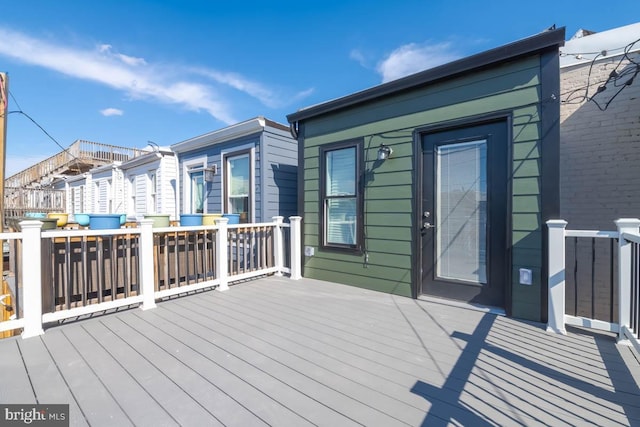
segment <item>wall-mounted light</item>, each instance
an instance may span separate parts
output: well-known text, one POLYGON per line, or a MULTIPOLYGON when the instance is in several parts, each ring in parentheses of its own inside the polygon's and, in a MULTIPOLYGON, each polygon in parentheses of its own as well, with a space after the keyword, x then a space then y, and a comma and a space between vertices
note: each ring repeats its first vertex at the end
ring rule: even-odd
POLYGON ((204 169, 204 181, 207 182, 213 182, 215 178, 214 178, 217 173, 217 165, 215 164, 209 167, 204 169))
POLYGON ((392 148, 383 144, 381 144, 378 150, 377 158, 378 160, 383 161, 389 158, 393 152, 392 148))

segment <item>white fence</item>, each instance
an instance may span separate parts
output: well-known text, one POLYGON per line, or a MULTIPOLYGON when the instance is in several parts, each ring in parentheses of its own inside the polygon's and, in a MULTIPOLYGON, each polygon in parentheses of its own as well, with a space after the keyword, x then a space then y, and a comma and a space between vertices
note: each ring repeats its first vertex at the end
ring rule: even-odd
POLYGON ((42 222, 36 220, 20 222, 21 232, 0 234, 0 238, 13 244, 15 271, 15 318, 0 323, 0 332, 21 329, 23 338, 44 334, 44 324, 126 306, 139 305, 144 310, 155 308, 156 299, 213 287, 225 292, 231 282, 269 274, 281 275, 287 272, 294 281, 301 278, 300 224, 302 217, 290 217, 290 223, 284 223, 282 217, 275 217, 271 223, 229 225, 227 218, 221 218, 215 226, 152 228, 153 220, 140 220, 139 227, 110 230, 41 230, 42 222))
POLYGON ((549 269, 548 318, 547 331, 566 335, 566 324, 605 330, 617 333, 619 342, 632 344, 639 353, 640 350, 640 219, 620 219, 615 222, 617 231, 579 230, 566 230, 567 222, 563 220, 551 220, 547 222, 549 236, 548 240, 549 248, 549 269), (609 322, 589 318, 567 315, 565 311, 566 277, 565 241, 566 237, 580 237, 600 239, 616 239, 618 248, 617 263, 617 321, 609 322))

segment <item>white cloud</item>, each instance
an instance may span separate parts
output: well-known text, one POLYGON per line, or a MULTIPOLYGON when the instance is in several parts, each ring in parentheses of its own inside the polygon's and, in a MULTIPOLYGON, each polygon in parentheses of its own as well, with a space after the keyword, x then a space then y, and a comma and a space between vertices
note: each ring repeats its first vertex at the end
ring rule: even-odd
POLYGON ((360 50, 356 49, 352 49, 349 55, 350 59, 354 60, 359 63, 362 67, 367 68, 367 62, 365 56, 360 50))
POLYGON ((194 69, 195 72, 210 78, 216 82, 224 84, 249 95, 259 100, 265 105, 274 108, 279 103, 274 93, 268 88, 259 83, 250 80, 237 73, 229 72, 222 72, 214 70, 202 69, 194 69))
POLYGON ((119 60, 124 63, 133 67, 136 66, 142 66, 147 64, 143 58, 139 58, 126 55, 118 53, 112 53, 112 46, 108 44, 103 44, 98 47, 100 52, 111 56, 114 58, 119 60))
POLYGON ((215 70, 199 68, 194 68, 192 71, 209 78, 218 83, 228 86, 245 93, 258 100, 267 107, 274 108, 281 108, 290 104, 294 101, 308 96, 313 93, 313 89, 308 89, 300 92, 292 96, 285 96, 266 86, 258 82, 249 79, 237 73, 229 72, 222 72, 215 70))
POLYGON ((125 113, 122 110, 114 108, 107 108, 99 111, 104 116, 121 116, 125 113))
POLYGON ((460 55, 453 51, 450 43, 428 44, 423 44, 412 43, 401 46, 393 51, 389 56, 378 64, 377 71, 381 74, 383 82, 387 82, 393 80, 421 71, 435 67, 459 58, 460 55))
POLYGON ((193 111, 205 111, 215 118, 227 124, 238 122, 231 113, 230 101, 221 96, 218 87, 229 87, 247 94, 257 99, 266 106, 274 108, 289 104, 293 100, 309 94, 308 90, 293 96, 284 96, 259 83, 235 73, 212 70, 187 68, 165 64, 161 67, 150 64, 143 58, 126 55, 116 52, 110 44, 99 45, 92 49, 82 49, 65 46, 51 42, 34 38, 18 32, 0 28, 0 55, 13 58, 25 63, 46 68, 73 77, 96 82, 125 92, 133 99, 154 100, 170 104, 176 104, 193 111), (199 81, 204 75, 213 81, 203 83, 199 81))

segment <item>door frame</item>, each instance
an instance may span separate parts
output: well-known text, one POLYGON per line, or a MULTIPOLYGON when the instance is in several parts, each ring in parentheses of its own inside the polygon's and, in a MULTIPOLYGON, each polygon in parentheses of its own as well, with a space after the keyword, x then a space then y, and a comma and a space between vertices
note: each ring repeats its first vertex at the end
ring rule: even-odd
POLYGON ((485 114, 472 116, 436 123, 415 128, 413 132, 414 178, 413 221, 412 234, 413 238, 412 281, 412 297, 417 298, 421 295, 422 263, 423 258, 421 236, 422 210, 423 183, 424 175, 423 171, 422 138, 424 134, 435 133, 465 127, 470 127, 504 121, 507 128, 507 174, 509 178, 507 182, 507 195, 506 206, 507 212, 505 224, 506 230, 506 266, 503 278, 505 282, 504 309, 507 316, 512 316, 512 271, 513 267, 512 256, 512 202, 513 198, 512 185, 513 156, 512 152, 513 136, 513 112, 509 109, 485 114))

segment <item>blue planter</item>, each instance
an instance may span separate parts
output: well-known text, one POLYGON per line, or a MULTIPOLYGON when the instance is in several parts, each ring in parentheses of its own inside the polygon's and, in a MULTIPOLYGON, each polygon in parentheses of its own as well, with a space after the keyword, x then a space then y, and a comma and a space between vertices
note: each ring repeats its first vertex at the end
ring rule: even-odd
POLYGON ((42 212, 27 212, 26 214, 25 212, 25 217, 34 218, 47 218, 47 214, 42 212))
POLYGON ((180 225, 183 226, 201 226, 203 221, 203 215, 201 214, 181 214, 180 217, 180 225))
POLYGON ((240 214, 224 214, 222 215, 224 218, 228 218, 228 224, 239 224, 240 222, 240 214))
POLYGON ((90 218, 88 213, 76 213, 72 216, 74 216, 74 221, 79 224, 77 225, 84 226, 88 226, 90 223, 90 218))
POLYGON ((120 228, 120 214, 89 214, 89 221, 90 219, 89 227, 90 229, 99 230, 112 229, 116 229, 120 228))

